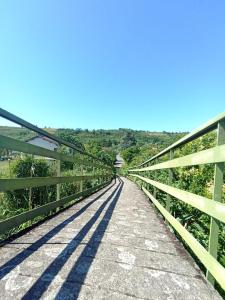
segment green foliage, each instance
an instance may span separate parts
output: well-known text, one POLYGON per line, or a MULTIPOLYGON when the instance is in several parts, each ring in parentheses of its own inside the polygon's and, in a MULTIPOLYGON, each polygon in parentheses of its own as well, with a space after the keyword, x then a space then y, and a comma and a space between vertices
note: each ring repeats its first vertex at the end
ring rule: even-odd
MULTIPOLYGON (((60 137, 68 141, 76 144, 81 147, 86 147, 89 142, 94 141, 98 143, 103 149, 107 148, 115 151, 118 153, 124 147, 124 141, 127 147, 136 145, 141 147, 149 144, 152 145, 157 145, 161 148, 165 148, 184 135, 184 133, 170 133, 165 131, 163 132, 155 132, 136 130, 129 129, 125 129, 121 128, 117 130, 105 130, 101 129, 97 130, 79 129, 81 128, 73 129, 64 129, 44 128, 47 132, 58 135, 60 137)), ((0 126, 0 134, 8 136, 23 141, 35 136, 35 133, 25 128, 20 127, 16 127, 0 126)))
POLYGON ((125 149, 121 151, 121 155, 128 165, 129 164, 130 164, 135 157, 140 154, 141 148, 137 146, 132 146, 130 147, 125 149))
MULTIPOLYGON (((51 175, 51 168, 49 164, 45 160, 39 159, 35 159, 30 156, 25 156, 23 159, 19 159, 13 162, 11 168, 11 172, 12 176, 17 178, 30 177, 43 177, 51 175)), ((5 218, 22 212, 28 209, 29 205, 29 189, 21 189, 23 190, 18 190, 6 192, 1 202, 1 218, 5 218)), ((55 188, 50 186, 48 187, 32 188, 32 208, 41 205, 53 200, 55 196, 55 188)))
MULTIPOLYGON (((188 191, 208 198, 212 198, 213 186, 214 166, 209 164, 199 166, 193 166, 173 169, 173 180, 172 185, 180 189, 188 191)), ((189 205, 188 205, 177 199, 172 198, 171 214, 180 221, 183 226, 207 249, 209 241, 210 217, 207 215, 189 205)), ((201 137, 175 150, 175 158, 211 148, 211 147, 215 146, 215 133, 213 132, 201 137)), ((128 153, 133 153, 134 149, 131 147, 122 152, 126 161, 127 165, 124 166, 124 170, 128 169, 134 166, 138 166, 142 162, 158 153, 161 147, 152 144, 148 146, 148 148, 143 147, 137 151, 137 156, 133 155, 127 156, 128 153), (145 153, 149 154, 152 153, 146 158, 145 153)), ((159 170, 141 173, 141 175, 169 185, 168 170, 159 170)), ((225 267, 225 225, 221 223, 220 226, 219 245, 218 252, 218 261, 225 267)), ((166 198, 166 193, 157 190, 157 198, 163 206, 165 206, 166 198)), ((168 155, 165 155, 158 160, 158 163, 168 159, 168 155)), ((225 202, 225 185, 223 191, 223 202, 225 202)), ((153 187, 147 186, 151 193, 153 193, 153 187)), ((141 184, 140 180, 136 181, 141 184)))
POLYGON ((108 165, 112 165, 115 160, 116 154, 116 152, 111 149, 105 149, 103 150, 100 143, 96 141, 90 141, 86 144, 86 148, 87 152, 98 158, 108 165))
POLYGON ((16 178, 31 177, 41 177, 48 176, 50 175, 49 166, 45 160, 41 159, 35 159, 30 156, 26 156, 22 159, 18 159, 14 161, 11 167, 12 172, 15 176, 16 178))
POLYGON ((92 140, 91 140, 86 144, 86 148, 85 146, 87 152, 93 154, 91 155, 97 156, 102 149, 100 143, 96 141, 92 140))
POLYGON ((129 131, 128 131, 123 138, 121 144, 121 148, 124 149, 131 147, 136 146, 137 142, 136 138, 135 137, 133 132, 129 131))
MULTIPOLYGON (((26 128, 22 127, 4 126, 0 126, 0 134, 3 135, 8 136, 15 139, 23 141, 25 141, 36 136, 36 133, 26 128)), ((43 129, 50 133, 54 134, 56 131, 56 129, 44 127, 46 128, 43 129)))
POLYGON ((115 161, 116 153, 113 151, 101 151, 98 157, 106 164, 109 165, 113 165, 114 161, 115 161))
POLYGON ((58 129, 57 131, 57 135, 63 140, 73 144, 79 148, 80 150, 84 150, 85 149, 83 144, 79 141, 79 138, 77 138, 77 131, 72 129, 58 129))
MULTIPOLYGON (((72 162, 66 161, 61 161, 61 171, 63 171, 72 170, 74 165, 72 162)), ((67 154, 68 156, 68 149, 66 147, 62 146, 58 149, 57 148, 57 152, 64 154, 67 154)))

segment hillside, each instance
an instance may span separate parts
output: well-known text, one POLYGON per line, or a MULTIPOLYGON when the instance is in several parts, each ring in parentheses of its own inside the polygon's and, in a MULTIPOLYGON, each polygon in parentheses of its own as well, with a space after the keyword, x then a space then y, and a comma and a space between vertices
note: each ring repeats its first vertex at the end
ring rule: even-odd
MULTIPOLYGON (((127 129, 120 128, 118 129, 108 130, 98 129, 100 130, 76 129, 63 129, 45 128, 43 129, 53 134, 59 135, 63 133, 67 133, 72 136, 81 143, 85 146, 91 142, 96 142, 103 148, 110 148, 114 150, 118 151, 129 146, 129 138, 133 139, 133 143, 139 146, 143 146, 147 144, 157 144, 161 147, 165 147, 169 145, 182 136, 184 133, 157 132, 143 131, 127 129), (127 139, 127 145, 125 144, 127 139)), ((18 127, 0 126, 0 134, 24 141, 36 135, 35 133, 25 128, 18 127)))
MULTIPOLYGON (((0 127, 0 134, 2 135, 9 136, 9 137, 23 141, 25 141, 30 138, 31 138, 36 135, 35 133, 28 129, 21 127, 2 126, 0 126, 0 127)), ((47 131, 50 133, 55 134, 56 130, 56 129, 49 128, 45 128, 43 129, 47 131)))

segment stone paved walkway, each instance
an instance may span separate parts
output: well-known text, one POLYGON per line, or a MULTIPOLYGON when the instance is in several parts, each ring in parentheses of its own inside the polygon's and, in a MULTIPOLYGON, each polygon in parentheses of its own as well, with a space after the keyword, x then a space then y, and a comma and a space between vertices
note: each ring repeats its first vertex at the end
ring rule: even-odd
POLYGON ((167 300, 177 299, 184 300, 214 300, 221 299, 212 287, 206 282, 198 268, 179 242, 169 230, 143 193, 129 180, 123 178, 114 183, 38 226, 29 232, 0 248, 0 299, 27 299, 31 300, 40 299, 94 299, 98 300, 105 299, 132 300, 136 299, 167 300))

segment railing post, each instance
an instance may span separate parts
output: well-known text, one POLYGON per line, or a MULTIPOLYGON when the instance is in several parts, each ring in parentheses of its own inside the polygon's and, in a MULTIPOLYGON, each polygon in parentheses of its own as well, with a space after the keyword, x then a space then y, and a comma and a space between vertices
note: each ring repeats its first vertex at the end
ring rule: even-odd
MULTIPOLYGON (((143 186, 147 189, 148 187, 148 183, 147 182, 143 182, 142 185, 143 186)), ((145 172, 144 173, 144 177, 148 178, 148 171, 147 171, 145 172)))
MULTIPOLYGON (((93 166, 92 173, 94 177, 95 175, 95 166, 93 166)), ((96 178, 93 178, 94 186, 96 183, 96 178)), ((98 180, 97 183, 98 185, 98 180)), ((93 184, 93 183, 92 182, 92 184, 93 184)))
POLYGON ((106 170, 105 169, 101 169, 101 167, 99 168, 97 168, 97 172, 96 175, 98 175, 102 176, 97 179, 98 183, 101 182, 99 183, 103 183, 108 175, 106 170))
MULTIPOLYGON (((213 200, 216 201, 221 202, 222 198, 223 181, 224 163, 225 162, 220 162, 215 164, 214 177, 214 181, 213 200)), ((209 240, 209 245, 208 250, 211 255, 215 258, 217 258, 218 247, 219 227, 219 222, 215 219, 211 217, 210 231, 209 240)), ((217 145, 220 145, 225 144, 225 121, 218 123, 217 132, 217 145)), ((207 273, 206 276, 209 282, 214 285, 215 281, 214 277, 211 274, 207 269, 207 273)))
MULTIPOLYGON (((83 192, 83 180, 81 180, 80 183, 80 192, 83 192)), ((81 176, 83 176, 83 163, 81 166, 81 176)))
MULTIPOLYGON (((153 195, 155 199, 157 195, 157 189, 154 185, 153 190, 153 195)), ((154 165, 155 164, 157 164, 158 160, 156 157, 154 165)), ((157 177, 156 174, 155 172, 154 177, 154 180, 158 179, 155 177, 157 177)), ((156 172, 158 171, 156 170, 153 171, 156 172)))
MULTIPOLYGON (((56 160, 56 176, 59 177, 61 176, 61 162, 60 160, 56 160)), ((56 195, 56 200, 60 200, 60 184, 57 184, 56 195)))
MULTIPOLYGON (((167 211, 171 212, 170 211, 171 205, 171 201, 172 199, 170 195, 168 194, 167 193, 166 206, 167 211)), ((173 173, 172 169, 170 169, 168 170, 169 176, 169 185, 171 185, 173 178, 173 173)), ((169 159, 172 160, 174 156, 174 151, 172 150, 170 150, 169 155, 169 159)))
MULTIPOLYGON (((32 198, 32 189, 30 186, 29 191, 29 198, 28 203, 29 209, 30 211, 33 207, 32 198)), ((34 172, 34 168, 33 163, 34 159, 34 155, 31 155, 32 163, 30 171, 30 176, 32 179, 34 172)))

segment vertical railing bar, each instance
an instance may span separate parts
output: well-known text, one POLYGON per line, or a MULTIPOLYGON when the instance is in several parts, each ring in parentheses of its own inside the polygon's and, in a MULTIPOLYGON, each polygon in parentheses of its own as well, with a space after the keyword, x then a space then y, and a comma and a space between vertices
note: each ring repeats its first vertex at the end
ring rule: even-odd
MULTIPOLYGON (((60 160, 56 160, 56 173, 57 177, 60 177, 61 175, 61 162, 60 160)), ((57 191, 56 200, 59 200, 60 198, 60 184, 57 184, 57 191)))
MULTIPOLYGON (((167 211, 169 211, 170 212, 172 197, 168 194, 167 193, 166 206, 167 211)), ((173 171, 170 167, 169 171, 168 169, 169 181, 168 183, 170 186, 173 180, 173 171)), ((169 160, 172 160, 174 157, 174 150, 171 149, 169 153, 169 160)))
MULTIPOLYGON (((60 160, 56 160, 56 176, 59 177, 61 176, 61 162, 60 160)), ((61 194, 60 196, 61 192, 61 184, 57 184, 56 187, 56 199, 57 201, 60 200, 61 194)), ((60 210, 63 207, 59 207, 56 211, 60 210)), ((54 213, 54 212, 55 211, 51 212, 54 213)))
MULTIPOLYGON (((29 190, 29 194, 28 205, 28 209, 31 210, 33 205, 32 202, 32 187, 30 187, 29 190)), ((31 155, 31 159, 32 163, 31 162, 30 177, 32 178, 34 174, 34 168, 33 164, 34 160, 34 155, 31 155)))
MULTIPOLYGON (((157 195, 157 188, 155 187, 153 187, 153 195, 155 199, 157 195)), ((153 176, 155 180, 157 180, 157 176, 155 172, 157 172, 157 170, 152 171, 154 172, 154 175, 153 176)), ((158 163, 158 158, 157 158, 153 161, 155 165, 156 164, 158 163)))
MULTIPOLYGON (((222 198, 223 180, 224 166, 224 162, 220 162, 215 164, 214 175, 214 183, 213 196, 213 200, 216 201, 221 202, 222 198)), ((208 250, 211 255, 215 258, 217 259, 218 248, 219 228, 219 221, 211 217, 210 229, 208 250)), ((220 145, 225 144, 225 121, 223 121, 218 123, 217 132, 217 145, 220 145)), ((207 271, 206 276, 209 282, 214 285, 215 281, 214 277, 211 274, 207 269, 207 271)))
MULTIPOLYGON (((80 192, 83 192, 83 180, 81 180, 80 183, 80 192)), ((80 171, 82 177, 84 173, 83 167, 83 164, 81 164, 80 171)))
MULTIPOLYGON (((96 170, 95 166, 93 166, 92 171, 93 176, 95 176, 95 172, 96 170)), ((94 185, 96 184, 96 178, 93 179, 94 185)), ((92 182, 92 184, 93 184, 93 183, 92 182)))

